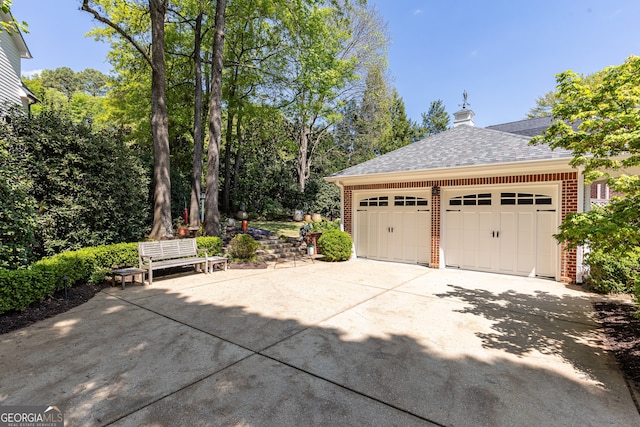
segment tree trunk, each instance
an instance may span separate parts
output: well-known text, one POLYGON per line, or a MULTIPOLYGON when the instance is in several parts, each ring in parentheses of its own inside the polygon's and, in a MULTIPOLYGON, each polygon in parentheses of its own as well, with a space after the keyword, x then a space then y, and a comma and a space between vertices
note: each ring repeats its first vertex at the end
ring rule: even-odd
POLYGON ((166 101, 165 65, 164 50, 164 24, 167 5, 166 0, 149 0, 152 31, 152 109, 151 124, 153 140, 154 154, 154 211, 153 226, 150 234, 150 238, 157 239, 172 236, 171 195, 170 166, 170 155, 168 125, 168 115, 166 101))
POLYGON ((231 148, 233 139, 233 127, 234 115, 230 109, 227 114, 227 128, 225 150, 225 156, 224 161, 225 165, 224 176, 225 176, 222 197, 223 197, 222 204, 222 211, 228 214, 230 213, 230 203, 231 195, 230 197, 231 167, 231 160, 232 152, 231 148))
POLYGON ((237 145, 235 153, 234 163, 234 167, 233 180, 231 194, 235 195, 235 200, 239 199, 238 198, 239 188, 239 179, 241 164, 242 149, 243 139, 241 129, 242 114, 240 112, 237 118, 236 125, 237 145))
POLYGON ((308 176, 307 169, 308 171, 308 155, 309 133, 304 123, 300 127, 298 138, 299 138, 299 149, 297 162, 298 184, 301 192, 304 192, 306 183, 308 176))
POLYGON ((220 236, 220 222, 218 204, 219 170, 219 163, 221 135, 222 91, 223 51, 225 24, 226 0, 217 0, 216 9, 212 61, 211 94, 209 108, 210 115, 209 140, 206 185, 206 225, 205 234, 212 236, 220 236))
POLYGON ((196 18, 194 49, 195 88, 194 93, 194 140, 193 163, 191 191, 189 222, 191 226, 198 226, 200 219, 199 212, 202 174, 203 168, 203 143, 202 112, 202 104, 203 100, 201 52, 202 32, 202 24, 203 14, 201 11, 196 18))

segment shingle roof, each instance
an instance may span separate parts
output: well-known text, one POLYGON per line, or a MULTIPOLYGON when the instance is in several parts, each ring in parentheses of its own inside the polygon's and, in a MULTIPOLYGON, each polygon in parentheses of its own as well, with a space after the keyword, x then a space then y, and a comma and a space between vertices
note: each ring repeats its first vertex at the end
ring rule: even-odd
POLYGON ((540 145, 532 146, 528 144, 531 138, 511 133, 465 125, 461 125, 406 146, 386 154, 335 173, 330 177, 349 176, 357 176, 373 174, 414 171, 442 168, 453 168, 467 166, 476 166, 525 161, 570 158, 572 152, 562 149, 557 149, 553 151, 546 145, 540 145))
POLYGON ((551 116, 539 117, 541 118, 527 119, 508 123, 489 126, 485 129, 489 129, 518 134, 526 136, 533 136, 540 135, 546 131, 546 129, 550 127, 553 122, 553 117, 551 116))

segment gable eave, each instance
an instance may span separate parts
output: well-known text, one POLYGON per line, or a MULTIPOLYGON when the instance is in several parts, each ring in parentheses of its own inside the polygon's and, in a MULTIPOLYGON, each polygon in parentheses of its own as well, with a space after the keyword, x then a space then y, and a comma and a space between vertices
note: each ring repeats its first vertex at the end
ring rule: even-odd
MULTIPOLYGON (((20 57, 23 59, 31 59, 32 57, 31 53, 24 39, 22 32, 17 28, 10 33, 12 39, 16 47, 20 53, 20 57)), ((7 14, 0 12, 0 19, 4 22, 15 22, 15 20, 11 13, 7 14)))
POLYGON ((323 178, 328 182, 344 185, 354 185, 372 183, 399 182, 412 182, 416 181, 498 176, 513 176, 525 174, 546 173, 554 173, 578 170, 570 165, 568 158, 556 158, 540 160, 509 162, 492 164, 437 168, 409 171, 400 171, 354 175, 334 175, 323 178))

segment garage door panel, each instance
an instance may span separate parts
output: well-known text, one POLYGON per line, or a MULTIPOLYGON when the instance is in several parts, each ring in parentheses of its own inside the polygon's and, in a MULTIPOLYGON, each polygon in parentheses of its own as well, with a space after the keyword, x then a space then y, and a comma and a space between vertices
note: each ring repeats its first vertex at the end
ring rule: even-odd
POLYGON ((517 234, 515 243, 517 248, 516 253, 517 258, 515 272, 519 274, 531 276, 535 274, 535 248, 536 244, 535 227, 535 212, 519 212, 517 215, 517 234))
POLYGON ((356 215, 357 225, 357 255, 365 258, 369 256, 369 252, 368 248, 369 244, 369 221, 370 223, 368 212, 365 210, 358 210, 356 215))
POLYGON ((497 242, 499 245, 499 270, 502 272, 513 272, 516 261, 516 254, 514 249, 512 236, 516 235, 517 231, 517 220, 515 212, 500 212, 500 234, 497 238, 497 242))
POLYGON ((445 234, 446 240, 445 249, 446 247, 445 256, 445 265, 452 267, 461 267, 461 261, 460 256, 462 248, 461 246, 462 234, 462 220, 463 216, 461 211, 457 210, 448 210, 446 213, 446 225, 447 229, 445 234))
POLYGON ((402 225, 401 230, 398 231, 399 242, 400 248, 398 249, 399 255, 395 256, 400 260, 406 260, 410 262, 417 262, 418 258, 418 236, 417 232, 418 228, 418 212, 406 212, 398 214, 398 218, 400 218, 402 225))
POLYGON ((417 262, 423 264, 429 264, 431 260, 431 211, 422 209, 417 212, 417 233, 413 233, 417 236, 417 262))
POLYGON ((556 216, 555 211, 542 211, 537 213, 536 218, 537 222, 536 239, 537 243, 536 254, 536 266, 538 275, 548 277, 555 277, 556 262, 558 250, 558 245, 552 235, 558 231, 555 225, 556 216))
POLYGON ((478 233, 477 240, 479 244, 479 249, 477 252, 476 264, 479 269, 486 270, 493 270, 492 260, 494 259, 493 253, 495 249, 495 243, 493 235, 495 221, 493 212, 489 211, 478 212, 478 233))
POLYGON ((461 264, 462 268, 472 268, 476 266, 476 254, 479 246, 478 237, 478 220, 476 212, 462 212, 462 219, 461 264))
POLYGON ((376 257, 386 259, 388 259, 390 251, 389 249, 390 231, 392 222, 390 222, 390 213, 382 211, 378 213, 378 223, 377 225, 378 235, 376 253, 376 257))

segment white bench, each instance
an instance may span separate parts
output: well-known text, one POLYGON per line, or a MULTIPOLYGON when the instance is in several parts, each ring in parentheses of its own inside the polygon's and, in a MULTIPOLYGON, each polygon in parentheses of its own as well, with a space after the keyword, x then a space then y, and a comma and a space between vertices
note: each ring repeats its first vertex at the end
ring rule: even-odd
POLYGON ((139 256, 139 268, 147 271, 149 284, 151 286, 153 279, 153 271, 161 269, 191 265, 195 268, 199 266, 201 271, 205 273, 212 271, 215 264, 223 264, 226 271, 227 263, 227 258, 215 256, 210 257, 205 253, 203 257, 198 255, 196 240, 195 238, 189 238, 187 239, 163 240, 159 241, 139 242, 138 246, 139 256))

